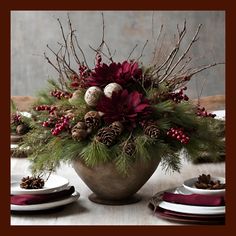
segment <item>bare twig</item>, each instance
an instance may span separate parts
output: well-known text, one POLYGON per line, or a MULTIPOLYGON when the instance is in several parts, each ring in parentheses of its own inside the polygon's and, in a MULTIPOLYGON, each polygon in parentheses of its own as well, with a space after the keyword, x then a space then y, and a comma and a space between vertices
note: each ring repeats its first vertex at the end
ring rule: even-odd
MULTIPOLYGON (((59 18, 57 18, 57 20, 59 24, 61 31, 62 37, 64 41, 65 47, 65 54, 67 54, 68 64, 69 66, 70 64, 70 55, 68 49, 68 37, 65 37, 65 35, 63 27, 59 18)), ((65 59, 65 55, 63 58, 65 59)))
POLYGON ((192 76, 205 70, 209 68, 213 67, 217 65, 222 65, 226 63, 223 62, 218 62, 220 63, 215 63, 207 65, 206 65, 193 69, 191 73, 190 72, 191 76, 192 76))
POLYGON ((97 49, 98 52, 102 51, 103 46, 105 42, 104 37, 105 39, 105 27, 104 16, 103 12, 101 12, 102 20, 102 37, 101 42, 97 49))
POLYGON ((138 46, 138 44, 136 44, 133 48, 129 54, 127 58, 128 61, 135 50, 138 46))
POLYGON ((179 28, 177 28, 178 30, 178 34, 179 36, 178 41, 174 48, 171 51, 164 62, 159 66, 157 68, 155 71, 155 73, 157 73, 162 70, 166 65, 167 67, 167 68, 165 72, 166 74, 168 69, 169 70, 170 67, 173 61, 179 50, 180 45, 182 40, 184 37, 186 33, 186 22, 185 20, 184 25, 182 31, 179 31, 179 28))
POLYGON ((174 70, 185 57, 189 51, 192 46, 198 39, 197 37, 201 28, 202 24, 200 24, 197 29, 194 36, 193 37, 191 41, 188 46, 184 52, 179 58, 176 63, 175 63, 167 74, 160 79, 160 82, 164 81, 174 70))
POLYGON ((112 62, 113 62, 112 59, 113 58, 110 58, 107 54, 102 51, 99 51, 91 46, 92 45, 89 45, 90 49, 91 49, 98 54, 100 53, 101 54, 105 57, 112 62))
POLYGON ((147 39, 146 41, 141 51, 141 52, 140 56, 135 60, 138 61, 139 61, 139 60, 143 55, 144 50, 147 45, 148 41, 147 39))
POLYGON ((75 61, 80 65, 81 65, 81 63, 75 49, 73 41, 73 37, 75 30, 72 29, 72 24, 69 16, 69 12, 67 16, 68 18, 68 23, 70 31, 70 45, 71 51, 75 61))
POLYGON ((159 40, 162 33, 163 27, 163 23, 160 28, 160 30, 158 36, 157 36, 155 44, 153 53, 153 57, 152 61, 153 63, 157 55, 159 55, 160 49, 158 50, 158 54, 156 53, 157 51, 157 45, 159 40))
POLYGON ((60 73, 59 69, 52 63, 48 56, 47 57, 45 51, 44 53, 44 57, 51 66, 59 73, 60 73))

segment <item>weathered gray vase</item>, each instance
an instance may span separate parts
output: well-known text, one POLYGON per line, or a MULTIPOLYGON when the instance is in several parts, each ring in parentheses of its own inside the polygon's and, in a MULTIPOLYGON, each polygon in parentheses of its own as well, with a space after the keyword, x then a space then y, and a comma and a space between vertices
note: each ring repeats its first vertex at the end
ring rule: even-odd
POLYGON ((136 202, 140 200, 139 196, 135 194, 147 181, 152 175, 158 166, 160 159, 153 159, 149 161, 136 161, 131 167, 127 176, 124 176, 118 172, 114 163, 110 162, 105 164, 101 164, 93 167, 92 168, 85 165, 83 161, 78 159, 73 162, 73 166, 75 170, 80 177, 91 190, 92 190, 93 194, 89 196, 89 199, 94 202, 102 204, 117 205, 128 204, 136 202))

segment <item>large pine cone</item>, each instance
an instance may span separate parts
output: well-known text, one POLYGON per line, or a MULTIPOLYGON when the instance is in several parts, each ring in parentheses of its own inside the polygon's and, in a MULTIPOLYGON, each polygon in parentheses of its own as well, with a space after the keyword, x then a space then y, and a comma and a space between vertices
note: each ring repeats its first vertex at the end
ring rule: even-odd
POLYGON ((145 126, 144 129, 144 134, 154 139, 158 139, 160 135, 160 131, 157 125, 155 124, 149 124, 145 126))
POLYGON ((115 136, 119 136, 122 132, 124 127, 123 126, 121 122, 117 121, 113 122, 109 127, 114 131, 115 136))
POLYGON ((101 129, 100 129, 97 134, 97 140, 102 143, 109 147, 110 146, 115 142, 116 136, 114 132, 114 130, 109 127, 105 127, 101 129))
POLYGON ((89 112, 85 114, 84 119, 85 122, 87 127, 93 129, 93 130, 98 128, 100 125, 101 118, 98 112, 96 111, 89 111, 89 112))

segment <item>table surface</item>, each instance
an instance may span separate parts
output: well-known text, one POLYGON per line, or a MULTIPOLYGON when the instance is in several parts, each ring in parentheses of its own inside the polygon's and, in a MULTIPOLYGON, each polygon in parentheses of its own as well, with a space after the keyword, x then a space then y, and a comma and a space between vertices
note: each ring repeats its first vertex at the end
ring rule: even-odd
MULTIPOLYGON (((225 163, 192 164, 183 159, 181 173, 171 173, 163 171, 160 165, 152 176, 144 186, 138 192, 143 199, 139 202, 131 205, 115 206, 102 205, 91 202, 87 197, 91 194, 90 190, 78 176, 72 167, 64 164, 58 169, 57 174, 67 178, 70 182, 80 194, 80 198, 75 202, 56 210, 51 210, 44 212, 12 212, 11 217, 11 225, 181 225, 176 222, 171 222, 154 216, 152 211, 147 207, 149 199, 156 193, 160 191, 179 186, 183 183, 184 180, 204 173, 214 175, 214 176, 225 177, 225 163)), ((27 159, 23 158, 17 158, 11 157, 11 173, 14 174, 27 175, 29 172, 29 163, 27 159)))

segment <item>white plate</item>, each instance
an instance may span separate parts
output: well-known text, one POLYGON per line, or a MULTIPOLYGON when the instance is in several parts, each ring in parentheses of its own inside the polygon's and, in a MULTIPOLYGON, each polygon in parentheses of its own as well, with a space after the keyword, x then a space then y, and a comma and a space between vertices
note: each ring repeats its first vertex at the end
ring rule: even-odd
POLYGON ((66 205, 76 201, 79 197, 80 195, 79 193, 75 191, 71 196, 65 199, 52 202, 39 204, 27 205, 17 205, 11 204, 11 210, 14 211, 30 211, 45 210, 55 208, 57 207, 66 205))
MULTIPOLYGON (((199 194, 212 195, 224 195, 225 193, 225 189, 218 189, 214 190, 206 189, 200 189, 195 187, 194 185, 195 183, 198 179, 197 177, 193 178, 190 179, 186 180, 185 180, 183 184, 184 188, 193 193, 199 194)), ((219 177, 212 177, 210 178, 214 181, 218 180, 222 183, 224 184, 225 182, 225 178, 219 177)))
POLYGON ((225 120, 225 110, 218 110, 214 111, 211 113, 216 115, 215 119, 216 117, 216 119, 225 120))
POLYGON ((46 182, 45 180, 45 184, 43 188, 41 189, 24 189, 20 187, 20 183, 23 176, 21 175, 11 175, 11 193, 12 195, 29 194, 44 194, 56 192, 61 190, 65 188, 69 183, 69 181, 65 178, 61 176, 55 175, 52 174, 46 182))
MULTIPOLYGON (((164 201, 162 201, 159 203, 159 207, 169 210, 182 213, 194 214, 211 215, 221 214, 225 214, 225 206, 219 206, 215 207, 209 206, 196 206, 180 204, 172 203, 164 201)), ((173 191, 172 192, 180 194, 190 194, 192 193, 187 191, 187 190, 182 187, 178 187, 173 191)), ((170 190, 165 190, 168 191, 170 190)))

